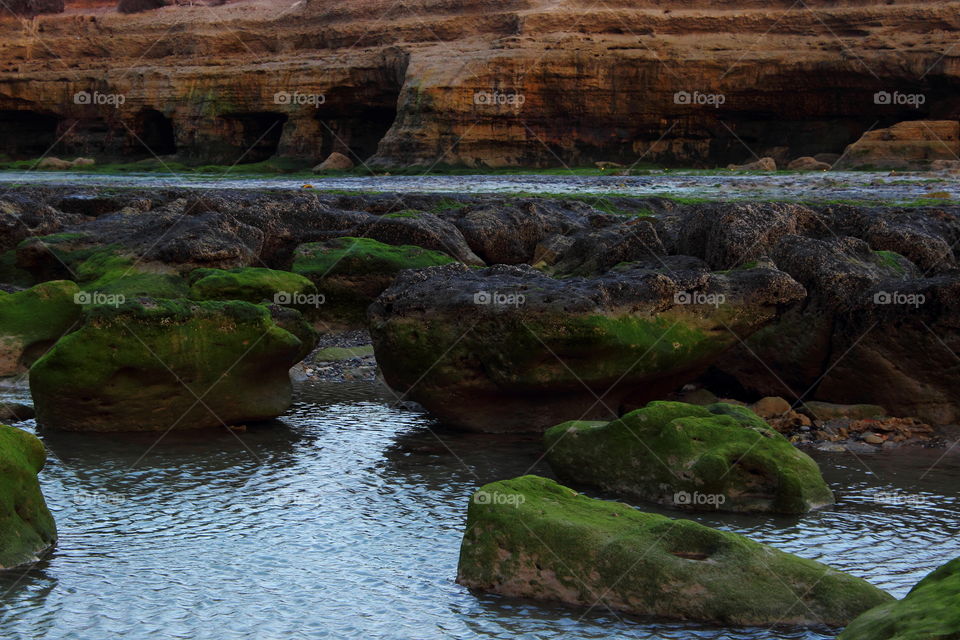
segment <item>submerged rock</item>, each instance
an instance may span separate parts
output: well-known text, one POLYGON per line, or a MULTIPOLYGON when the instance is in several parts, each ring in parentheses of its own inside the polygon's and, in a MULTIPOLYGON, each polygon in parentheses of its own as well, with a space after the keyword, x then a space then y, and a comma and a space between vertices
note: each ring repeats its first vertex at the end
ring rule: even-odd
POLYGON ((564 481, 601 488, 623 496, 656 502, 683 509, 799 514, 834 503, 833 495, 823 479, 816 463, 748 409, 720 403, 703 407, 677 402, 653 402, 612 422, 567 422, 547 430, 544 439, 550 466, 564 481))
POLYGON ((37 285, 29 289, 15 293, 0 292, 0 376, 8 376, 23 372, 62 336, 78 325, 82 310, 75 297, 80 291, 75 283, 66 281, 54 281, 37 285))
POLYGON ((554 279, 526 266, 500 266, 479 270, 457 264, 403 273, 370 309, 370 329, 378 361, 388 384, 454 426, 477 431, 540 431, 572 418, 616 418, 622 405, 640 406, 690 381, 741 337, 749 335, 776 317, 778 306, 802 297, 804 289, 786 275, 768 266, 713 274, 699 260, 677 257, 659 263, 628 265, 597 278, 554 279))
POLYGON ((960 636, 960 557, 940 567, 925 577, 901 600, 880 605, 859 616, 842 633, 837 640, 926 640, 956 638, 960 636))
POLYGON ((469 506, 456 581, 471 588, 508 595, 590 606, 599 605, 633 614, 741 625, 796 624, 845 624, 868 609, 893 599, 867 582, 814 561, 786 553, 733 533, 712 529, 690 521, 641 512, 623 504, 588 498, 551 480, 531 475, 486 485, 474 494, 469 506))
MULTIPOLYGON (((30 369, 30 384, 39 424, 51 428, 81 431, 139 431, 200 428, 276 418, 288 408, 293 394, 288 371, 311 347, 276 321, 267 308, 243 302, 191 302, 183 300, 143 299, 115 307, 99 306, 88 309, 83 327, 62 339, 30 369)), ((290 308, 283 314, 296 314, 290 308)))
POLYGON ((398 273, 405 269, 416 269, 456 262, 446 254, 409 245, 393 246, 372 239, 347 237, 334 239, 326 242, 301 245, 296 251, 292 269, 297 275, 314 283, 325 300, 312 313, 330 323, 357 327, 365 325, 367 308, 386 289, 392 284, 398 273))
POLYGON ((46 451, 40 440, 28 432, 5 425, 0 425, 0 569, 5 569, 32 562, 52 548, 58 538, 54 520, 45 503, 36 475, 43 469, 46 458, 46 451))

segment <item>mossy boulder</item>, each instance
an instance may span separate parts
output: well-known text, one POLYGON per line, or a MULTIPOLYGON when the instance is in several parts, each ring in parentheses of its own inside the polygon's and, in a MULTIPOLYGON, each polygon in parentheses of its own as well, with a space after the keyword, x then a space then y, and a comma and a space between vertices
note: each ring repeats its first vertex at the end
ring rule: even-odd
MULTIPOLYGON (((81 431, 104 431, 190 429, 270 419, 284 413, 291 401, 292 390, 288 371, 310 347, 273 318, 268 308, 240 301, 236 302, 138 299, 115 307, 103 306, 88 308, 82 328, 64 338, 30 369, 30 384, 39 423, 45 427, 81 431)), ((295 314, 295 310, 286 309, 284 314, 295 314)))
POLYGON ((411 245, 394 246, 367 238, 343 237, 320 243, 303 244, 296 250, 292 270, 296 273, 311 280, 326 300, 314 314, 326 322, 338 325, 356 327, 365 326, 367 309, 376 298, 393 283, 398 273, 406 269, 417 269, 456 262, 453 258, 443 253, 411 245))
POLYGON ((310 280, 300 275, 284 271, 254 267, 244 267, 229 270, 213 269, 197 269, 190 274, 191 285, 189 297, 198 300, 239 300, 255 303, 264 302, 282 304, 299 308, 304 308, 313 300, 319 301, 316 288, 310 280))
POLYGON ((611 422, 568 422, 556 426, 544 433, 547 457, 553 470, 564 480, 579 485, 598 487, 626 497, 647 500, 683 509, 798 514, 833 503, 834 499, 815 462, 747 408, 719 403, 703 407, 679 402, 657 401, 611 422))
POLYGON ((923 579, 901 600, 880 605, 858 617, 841 633, 838 640, 924 640, 960 638, 960 557, 938 568, 923 579))
POLYGON ((0 292, 0 376, 15 375, 24 371, 62 336, 78 325, 83 308, 75 302, 75 295, 80 291, 75 283, 67 281, 53 281, 37 285, 29 289, 15 293, 0 292))
POLYGON ((0 425, 0 568, 5 569, 32 562, 55 545, 57 537, 55 522, 45 503, 37 478, 45 463, 46 451, 40 440, 30 433, 10 426, 0 425))
POLYGON ((662 264, 637 264, 593 278, 552 278, 528 266, 496 266, 482 270, 454 264, 405 273, 370 308, 370 330, 378 362, 390 387, 419 403, 452 426, 481 432, 542 431, 568 419, 613 419, 623 407, 639 407, 691 381, 732 346, 776 317, 780 305, 801 297, 804 292, 790 277, 769 267, 712 274, 701 261, 688 258, 665 258, 662 264))
POLYGON ((741 625, 802 624, 843 625, 872 607, 891 601, 892 597, 863 580, 808 559, 797 557, 731 532, 712 529, 696 523, 642 512, 620 503, 591 499, 544 477, 528 476, 484 485, 471 499, 460 555, 457 582, 471 588, 511 596, 614 609, 633 614, 741 625))

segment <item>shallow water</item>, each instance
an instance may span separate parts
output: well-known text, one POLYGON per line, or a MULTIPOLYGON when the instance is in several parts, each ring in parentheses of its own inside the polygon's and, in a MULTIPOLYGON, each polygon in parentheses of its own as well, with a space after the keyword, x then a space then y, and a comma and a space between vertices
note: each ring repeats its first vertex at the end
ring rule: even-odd
MULTIPOLYGON (((151 434, 41 434, 52 455, 40 480, 62 535, 55 553, 31 570, 0 575, 0 637, 99 640, 118 638, 297 640, 311 638, 565 638, 711 639, 832 638, 831 629, 727 629, 633 618, 598 608, 590 610, 473 594, 453 582, 468 497, 479 484, 529 472, 549 475, 535 436, 495 437, 444 431, 423 414, 390 406, 391 394, 370 383, 318 383, 300 388, 297 403, 282 420, 243 432, 172 433, 159 440, 151 434)), ((723 527, 862 576, 901 597, 925 573, 960 554, 960 516, 955 488, 960 485, 960 459, 939 449, 868 456, 821 455, 818 459, 840 499, 836 507, 804 517, 692 516, 703 523, 723 527)))
MULTIPOLYGON (((915 201, 932 192, 946 192, 952 201, 960 200, 960 183, 954 178, 929 175, 891 175, 887 172, 843 172, 784 174, 696 173, 677 171, 644 176, 511 175, 443 176, 310 177, 306 181, 318 190, 340 190, 370 192, 478 193, 607 194, 627 196, 691 197, 730 200, 753 200, 762 199, 818 201, 852 200, 891 204, 915 201)), ((211 175, 183 174, 139 174, 105 175, 46 172, 0 171, 0 183, 8 188, 20 185, 57 185, 155 188, 168 187, 239 189, 303 189, 304 177, 246 177, 236 174, 211 175)))

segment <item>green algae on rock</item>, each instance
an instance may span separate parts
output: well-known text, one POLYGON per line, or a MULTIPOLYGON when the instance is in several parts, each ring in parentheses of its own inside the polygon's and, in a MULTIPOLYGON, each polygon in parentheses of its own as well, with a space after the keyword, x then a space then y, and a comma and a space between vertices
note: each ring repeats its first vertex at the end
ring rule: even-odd
POLYGON ((45 427, 81 431, 102 431, 191 429, 275 418, 287 409, 291 401, 292 389, 288 371, 306 349, 302 340, 275 321, 268 308, 244 302, 193 302, 184 300, 142 299, 114 307, 102 306, 88 308, 83 327, 65 337, 30 369, 30 384, 39 423, 45 427))
POLYGON ((0 292, 0 376, 14 375, 24 371, 62 336, 78 325, 83 308, 75 302, 75 295, 80 291, 75 283, 67 281, 53 281, 40 284, 26 290, 15 293, 0 292))
POLYGON ((815 462, 747 408, 719 403, 704 407, 678 402, 656 401, 611 422, 567 422, 549 429, 544 436, 548 460, 553 470, 565 481, 605 489, 622 496, 655 502, 683 509, 798 514, 833 503, 834 499, 815 462))
POLYGON ((300 308, 306 306, 311 299, 318 300, 314 284, 308 279, 295 273, 258 267, 243 267, 229 270, 213 269, 197 269, 190 274, 191 285, 189 297, 198 300, 240 300, 256 304, 264 301, 300 308))
POLYGON ((955 638, 960 637, 960 557, 936 569, 915 585, 905 598, 896 602, 886 603, 870 610, 857 618, 841 633, 838 640, 925 640, 955 638))
POLYGON ((865 581, 817 562, 774 549, 737 534, 705 527, 694 522, 641 512, 625 504, 588 498, 551 480, 533 475, 484 485, 471 499, 460 555, 457 582, 470 588, 507 595, 589 606, 600 605, 633 614, 740 625, 807 624, 843 625, 872 607, 893 600, 889 595, 865 581))
POLYGON ((453 258, 443 253, 411 245, 394 246, 368 238, 342 237, 323 242, 303 244, 296 250, 292 269, 295 273, 310 279, 326 299, 315 313, 324 320, 339 325, 359 327, 365 325, 367 308, 380 294, 392 284, 397 274, 406 269, 417 269, 456 262, 453 258))
POLYGON ((62 278, 76 281, 84 291, 131 298, 136 297, 152 297, 175 298, 186 297, 189 288, 186 280, 172 267, 154 262, 143 261, 123 250, 119 245, 94 243, 85 233, 62 233, 26 239, 17 247, 17 263, 36 277, 45 278, 62 278))
POLYGON ((28 432, 6 425, 0 425, 0 568, 5 569, 35 561, 55 544, 57 537, 55 522, 45 503, 37 478, 45 463, 46 451, 40 440, 28 432))

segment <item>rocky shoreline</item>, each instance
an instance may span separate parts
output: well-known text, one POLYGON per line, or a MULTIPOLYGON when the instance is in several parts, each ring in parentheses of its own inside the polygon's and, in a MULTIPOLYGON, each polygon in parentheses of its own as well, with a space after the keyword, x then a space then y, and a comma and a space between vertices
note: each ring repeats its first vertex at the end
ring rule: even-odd
MULTIPOLYGON (((944 447, 956 436, 960 399, 954 346, 960 345, 960 274, 953 248, 960 240, 960 206, 892 207, 744 202, 681 203, 663 199, 618 198, 594 205, 582 199, 430 194, 339 194, 172 189, 144 192, 29 186, 0 195, 0 376, 28 381, 35 407, 0 405, 7 422, 35 419, 40 431, 108 432, 232 429, 282 416, 292 407, 294 384, 380 381, 391 389, 399 405, 415 404, 445 427, 485 433, 543 434, 543 457, 564 481, 632 500, 687 511, 801 515, 833 505, 836 495, 803 447, 859 455, 913 446, 944 447)), ((617 586, 612 568, 642 562, 655 581, 633 577, 616 588, 609 606, 629 613, 735 624, 846 625, 873 607, 892 607, 890 596, 858 578, 715 529, 585 497, 550 480, 529 476, 486 485, 473 495, 457 581, 471 589, 578 604, 591 602, 590 592, 617 586), (804 611, 790 611, 790 592, 756 578, 757 566, 770 563, 802 588, 813 590, 804 611), (563 567, 586 559, 587 587, 563 567), (655 539, 656 557, 636 556, 638 546, 655 539), (729 587, 730 572, 744 576, 744 587, 729 587)), ((44 550, 11 544, 9 564, 25 563, 44 550)), ((51 546, 56 532, 44 524, 35 533, 51 546)), ((44 504, 24 498, 46 519, 44 504)))

